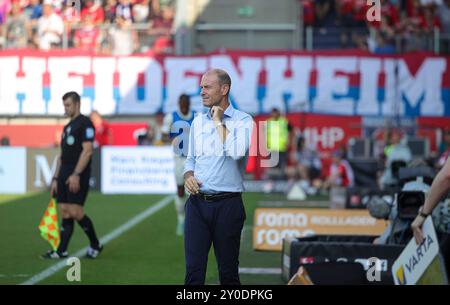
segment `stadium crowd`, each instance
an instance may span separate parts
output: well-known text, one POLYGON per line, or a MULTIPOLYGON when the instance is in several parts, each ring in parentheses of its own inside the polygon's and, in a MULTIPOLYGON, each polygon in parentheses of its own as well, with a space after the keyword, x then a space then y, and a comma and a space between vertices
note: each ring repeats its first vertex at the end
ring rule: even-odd
POLYGON ((312 26, 316 28, 324 35, 330 27, 341 27, 340 46, 333 46, 342 48, 349 47, 358 47, 379 54, 396 53, 396 40, 400 41, 401 51, 411 51, 427 49, 427 38, 432 37, 435 27, 441 34, 443 52, 449 52, 450 30, 450 0, 380 0, 381 10, 381 21, 369 21, 366 17, 369 7, 366 0, 301 0, 303 5, 303 13, 305 26, 312 26), (374 31, 375 35, 370 38, 369 30, 374 31))
MULTIPOLYGON (((81 13, 78 13, 70 0, 1 0, 0 5, 0 49, 14 49, 23 48, 47 50, 62 47, 75 48, 104 54, 125 55, 138 52, 172 53, 174 48, 173 35, 173 23, 176 11, 174 0, 90 0, 82 1, 81 13)), ((430 50, 435 29, 439 29, 441 44, 441 51, 447 53, 450 49, 450 0, 380 0, 381 10, 381 21, 368 21, 366 17, 369 7, 366 0, 300 0, 303 8, 303 19, 306 27, 312 26, 327 39, 326 33, 332 36, 331 29, 340 29, 339 45, 332 45, 331 48, 359 48, 379 54, 388 54, 400 51, 430 50)))
POLYGON ((76 1, 64 0, 1 0, 0 5, 0 49, 21 49, 25 48, 45 50, 61 48, 67 38, 67 47, 104 54, 127 55, 136 52, 154 51, 156 54, 173 52, 173 33, 172 28, 175 12, 175 5, 173 0, 91 0, 81 1, 80 13, 73 4, 76 1))

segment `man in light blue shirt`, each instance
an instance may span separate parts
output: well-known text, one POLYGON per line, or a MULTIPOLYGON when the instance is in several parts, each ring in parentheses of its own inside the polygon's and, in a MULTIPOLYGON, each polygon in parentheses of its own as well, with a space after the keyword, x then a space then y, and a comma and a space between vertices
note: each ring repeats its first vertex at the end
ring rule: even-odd
POLYGON ((231 86, 231 79, 225 71, 218 69, 213 69, 204 74, 201 81, 201 94, 204 106, 210 108, 208 113, 196 116, 190 129, 188 154, 184 171, 185 187, 191 194, 186 203, 185 240, 186 273, 185 285, 204 284, 206 272, 208 254, 212 243, 214 247, 218 265, 221 285, 240 284, 238 272, 238 261, 241 232, 246 216, 241 194, 244 190, 243 185, 243 177, 248 157, 253 125, 253 120, 251 116, 232 107, 229 101, 229 93, 231 86))

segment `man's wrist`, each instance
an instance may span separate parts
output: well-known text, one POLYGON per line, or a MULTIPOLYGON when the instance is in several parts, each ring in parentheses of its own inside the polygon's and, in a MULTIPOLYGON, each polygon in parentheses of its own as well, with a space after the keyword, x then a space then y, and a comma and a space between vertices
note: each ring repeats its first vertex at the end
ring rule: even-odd
POLYGON ((431 214, 425 213, 422 211, 421 212, 420 210, 419 215, 420 216, 424 218, 426 218, 431 214))
POLYGON ((193 171, 187 171, 184 175, 184 180, 188 179, 189 177, 194 176, 193 171))
POLYGON ((428 217, 431 213, 424 211, 424 205, 420 207, 419 211, 419 215, 424 218, 428 217))
POLYGON ((81 174, 76 171, 75 170, 72 174, 72 176, 81 176, 79 175, 81 174))
POLYGON ((216 128, 220 126, 225 126, 225 124, 220 120, 214 120, 214 124, 216 128))

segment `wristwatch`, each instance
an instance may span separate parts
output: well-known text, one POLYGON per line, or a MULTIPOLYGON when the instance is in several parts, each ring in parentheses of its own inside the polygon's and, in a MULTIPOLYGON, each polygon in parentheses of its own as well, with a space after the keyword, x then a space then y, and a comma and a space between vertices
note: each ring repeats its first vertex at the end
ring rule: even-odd
POLYGON ((421 217, 426 218, 430 215, 428 214, 424 213, 421 211, 420 210, 419 214, 421 217))
POLYGON ((423 212, 423 208, 425 207, 421 206, 419 210, 419 215, 424 218, 426 218, 430 215, 428 214, 423 212))

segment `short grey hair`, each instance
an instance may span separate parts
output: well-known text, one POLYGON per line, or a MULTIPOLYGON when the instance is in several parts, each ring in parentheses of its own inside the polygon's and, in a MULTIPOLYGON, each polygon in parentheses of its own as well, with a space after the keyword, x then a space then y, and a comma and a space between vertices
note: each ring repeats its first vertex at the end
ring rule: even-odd
POLYGON ((221 85, 227 84, 231 89, 231 79, 228 73, 225 71, 221 69, 213 69, 207 72, 208 73, 213 73, 217 75, 220 86, 221 85))

